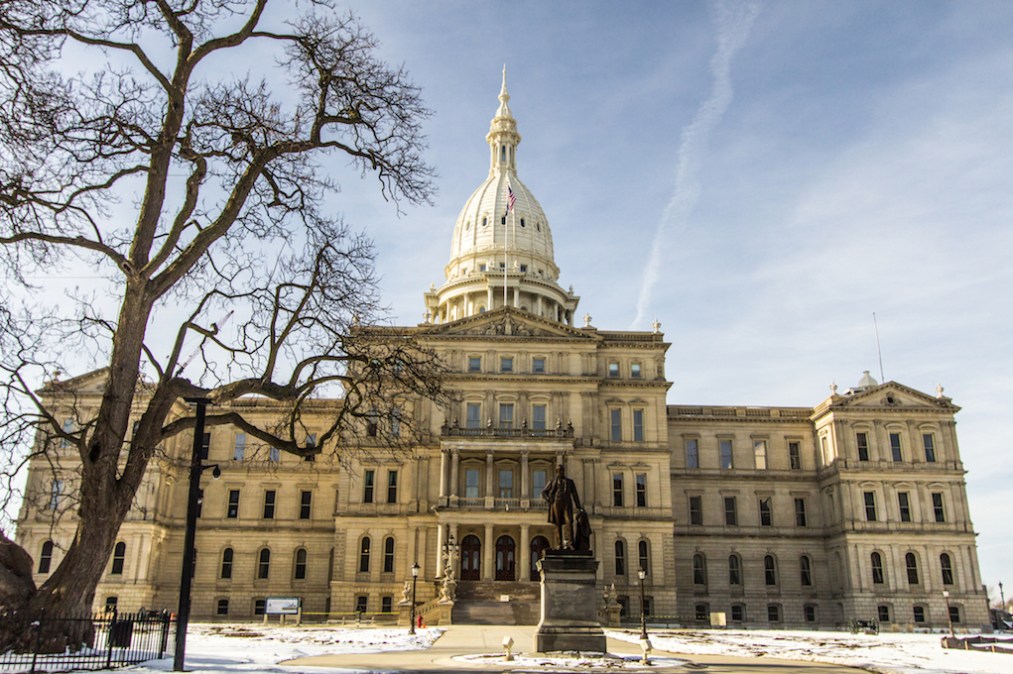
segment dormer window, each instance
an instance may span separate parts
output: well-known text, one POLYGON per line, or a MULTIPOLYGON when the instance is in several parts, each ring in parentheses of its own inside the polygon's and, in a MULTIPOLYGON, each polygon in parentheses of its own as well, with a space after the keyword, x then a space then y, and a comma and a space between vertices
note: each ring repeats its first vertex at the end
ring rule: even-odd
POLYGON ((525 264, 521 264, 520 267, 520 272, 525 273, 528 271, 528 266, 525 264))
POLYGON ((525 227, 525 222, 524 218, 521 218, 520 221, 520 225, 522 228, 525 227))
POLYGON ((482 262, 479 266, 479 271, 481 272, 483 272, 487 271, 487 265, 483 263, 482 262))
POLYGON ((485 215, 482 220, 482 225, 483 227, 487 226, 488 222, 488 219, 485 215))

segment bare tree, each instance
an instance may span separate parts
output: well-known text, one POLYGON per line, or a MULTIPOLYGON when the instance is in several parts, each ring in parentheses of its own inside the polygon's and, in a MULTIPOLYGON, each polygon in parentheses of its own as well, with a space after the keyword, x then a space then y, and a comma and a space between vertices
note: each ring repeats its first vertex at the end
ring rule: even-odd
MULTIPOLYGON (((31 579, 31 557, 0 530, 0 607, 18 615, 86 612, 126 514, 157 447, 171 436, 193 428, 192 419, 173 419, 168 412, 182 397, 205 396, 220 404, 253 394, 286 403, 284 422, 262 429, 234 410, 209 415, 208 424, 233 424, 281 450, 305 455, 335 446, 350 418, 377 415, 391 399, 384 388, 437 397, 436 360, 408 335, 381 339, 384 332, 360 328, 380 320, 371 242, 326 213, 324 200, 338 188, 320 162, 342 158, 364 175, 374 175, 384 197, 393 202, 426 203, 431 195, 431 169, 423 162, 420 124, 429 114, 405 72, 377 59, 375 39, 350 15, 339 14, 326 2, 310 2, 308 15, 283 24, 270 19, 264 0, 2 0, 0 15, 0 260, 9 294, 3 299, 2 395, 7 403, 0 430, 11 473, 27 460, 15 450, 33 433, 35 455, 68 445, 80 467, 76 534, 57 570, 37 589, 31 579), (95 413, 68 428, 47 401, 68 396, 53 374, 79 369, 83 355, 106 367, 107 383, 95 413), (301 424, 301 405, 329 385, 348 392, 331 427, 309 448, 301 424), (33 278, 84 267, 105 283, 93 296, 77 291, 68 310, 43 295, 33 278), (259 77, 228 72, 229 63, 253 69, 267 58, 274 58, 259 77), (128 428, 140 401, 143 410, 133 430, 128 428), (189 379, 187 365, 201 374, 189 379)), ((45 639, 53 650, 80 644, 87 634, 52 633, 45 639)), ((0 649, 16 640, 16 625, 0 620, 0 649)))

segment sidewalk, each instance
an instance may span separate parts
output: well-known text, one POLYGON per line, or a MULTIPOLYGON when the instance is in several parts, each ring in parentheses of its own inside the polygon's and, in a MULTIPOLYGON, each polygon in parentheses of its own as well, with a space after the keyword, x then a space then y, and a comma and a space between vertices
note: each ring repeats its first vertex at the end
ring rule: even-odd
MULTIPOLYGON (((280 663, 285 666, 323 668, 362 672, 452 672, 464 674, 470 672, 550 672, 575 671, 562 665, 550 666, 553 655, 547 655, 542 662, 533 662, 531 657, 512 662, 497 658, 487 658, 480 661, 464 659, 459 656, 503 654, 502 641, 507 635, 514 639, 514 655, 531 655, 536 626, 501 626, 453 625, 427 650, 339 654, 300 658, 280 663)), ((653 666, 635 666, 629 661, 623 668, 617 661, 603 662, 601 667, 580 666, 580 672, 619 672, 623 671, 686 672, 703 670, 715 674, 857 674, 863 670, 834 665, 761 658, 746 658, 726 656, 680 655, 655 650, 652 654, 653 666)), ((607 642, 608 654, 639 660, 641 653, 639 645, 610 638, 607 642)))

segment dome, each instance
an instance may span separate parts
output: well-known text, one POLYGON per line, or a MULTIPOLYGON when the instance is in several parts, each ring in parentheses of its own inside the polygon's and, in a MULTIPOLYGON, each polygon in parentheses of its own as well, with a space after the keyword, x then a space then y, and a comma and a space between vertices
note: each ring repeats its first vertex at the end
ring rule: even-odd
POLYGON ((450 259, 444 270, 445 284, 426 293, 427 320, 434 319, 438 322, 454 320, 504 306, 509 306, 544 317, 572 324, 577 297, 558 286, 559 270, 555 263, 553 242, 548 220, 539 202, 517 175, 516 151, 521 139, 515 119, 510 110, 504 69, 498 107, 486 138, 490 151, 490 167, 488 176, 472 193, 458 214, 453 233, 450 259))

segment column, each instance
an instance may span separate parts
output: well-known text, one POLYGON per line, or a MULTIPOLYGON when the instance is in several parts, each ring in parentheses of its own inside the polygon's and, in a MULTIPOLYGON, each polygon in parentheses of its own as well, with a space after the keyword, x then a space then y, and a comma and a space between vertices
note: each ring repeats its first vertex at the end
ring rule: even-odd
POLYGON ((494 456, 492 451, 487 451, 486 458, 486 487, 485 491, 486 507, 489 508, 493 507, 495 495, 494 468, 494 456))
POLYGON ((452 451, 451 471, 450 498, 456 502, 456 498, 458 497, 459 473, 459 464, 460 458, 458 449, 453 449, 452 451))
POLYGON ((447 491, 448 471, 449 465, 448 458, 449 450, 445 449, 441 449, 440 481, 439 490, 439 496, 441 505, 445 504, 445 499, 448 495, 447 491))
POLYGON ((444 527, 441 523, 437 522, 437 552, 436 573, 436 577, 442 577, 444 574, 444 559, 443 552, 445 544, 444 527))
POLYGON ((487 288, 486 311, 491 311, 493 308, 493 289, 490 284, 487 288))
POLYGON ((520 471, 521 469, 520 492, 520 498, 522 501, 526 501, 530 499, 529 469, 529 452, 524 449, 521 453, 520 471))
POLYGON ((483 580, 490 581, 494 579, 494 562, 495 542, 493 539, 493 525, 488 522, 485 527, 483 546, 483 550, 482 571, 481 575, 483 580))
POLYGON ((520 543, 520 553, 518 563, 520 569, 519 580, 523 582, 531 581, 530 572, 530 525, 526 524, 521 524, 520 543))

